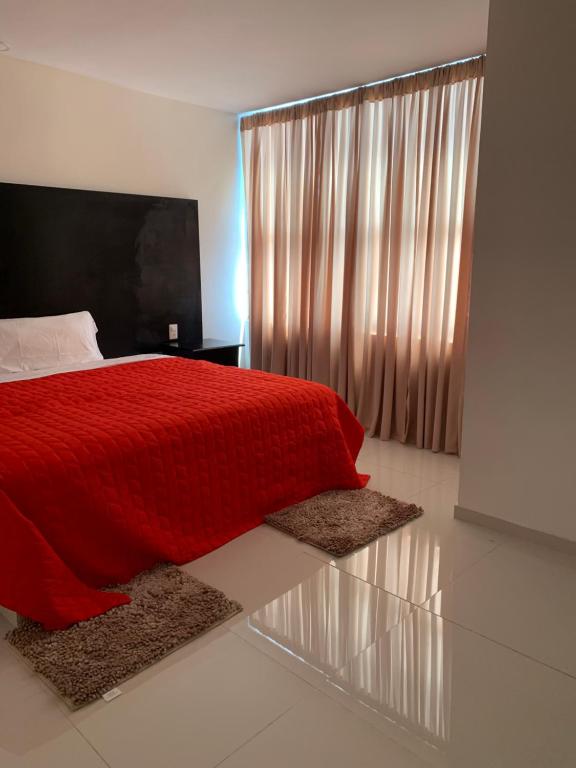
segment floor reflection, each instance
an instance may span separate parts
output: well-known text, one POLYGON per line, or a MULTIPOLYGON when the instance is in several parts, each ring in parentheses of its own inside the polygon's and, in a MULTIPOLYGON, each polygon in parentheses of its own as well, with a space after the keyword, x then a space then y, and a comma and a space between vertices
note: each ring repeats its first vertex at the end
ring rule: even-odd
POLYGON ((441 619, 425 611, 419 610, 394 596, 328 565, 312 577, 257 611, 248 620, 249 626, 259 634, 328 676, 334 684, 385 718, 410 729, 425 741, 439 746, 450 738, 451 656, 447 631, 441 619))
POLYGON ((451 565, 449 554, 441 551, 441 540, 439 534, 421 527, 409 525, 386 537, 381 538, 363 549, 339 561, 338 565, 348 572, 370 583, 380 585, 388 591, 418 605, 423 603, 440 588, 440 578, 441 564, 444 571, 450 569, 451 565))
POLYGON ((412 733, 418 733, 426 740, 440 745, 450 740, 450 722, 452 679, 452 661, 450 628, 438 617, 418 609, 374 644, 357 655, 337 676, 343 688, 356 698, 389 719, 408 727, 412 733))
POLYGON ((250 626, 318 669, 334 674, 365 648, 369 646, 411 611, 411 607, 403 601, 330 566, 326 566, 304 582, 252 614, 249 620, 250 626))

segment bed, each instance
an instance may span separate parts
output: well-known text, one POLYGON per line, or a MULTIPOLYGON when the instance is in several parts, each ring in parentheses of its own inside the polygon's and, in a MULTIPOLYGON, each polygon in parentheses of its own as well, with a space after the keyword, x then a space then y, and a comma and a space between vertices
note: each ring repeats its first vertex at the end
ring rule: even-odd
MULTIPOLYGON (((328 489, 361 487, 365 480, 356 473, 354 462, 364 435, 360 425, 336 394, 323 386, 268 374, 152 354, 168 336, 168 325, 177 323, 181 340, 203 339, 197 202, 192 200, 0 183, 1 234, 0 265, 0 605, 57 630, 127 602, 127 596, 100 587, 123 583, 161 560, 181 564, 201 556, 262 522, 264 515, 328 489)), ((231 280, 223 286, 222 303, 226 302, 231 280)))
POLYGON ((98 588, 124 582, 158 562, 184 563, 201 556, 261 523, 264 515, 329 489, 360 489, 367 479, 356 472, 355 461, 363 439, 363 429, 341 399, 328 387, 287 377, 158 355, 140 355, 6 375, 0 384, 0 532, 3 542, 0 560, 0 605, 41 623, 47 629, 60 629, 128 602, 127 596, 98 588))

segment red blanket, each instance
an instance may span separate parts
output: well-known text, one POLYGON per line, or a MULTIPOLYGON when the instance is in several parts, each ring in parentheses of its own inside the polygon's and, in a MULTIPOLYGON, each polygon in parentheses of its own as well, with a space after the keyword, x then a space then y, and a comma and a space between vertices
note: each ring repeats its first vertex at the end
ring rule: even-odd
POLYGON ((356 473, 354 462, 363 440, 363 429, 340 398, 327 387, 294 379, 174 358, 126 364, 0 385, 0 603, 55 630, 130 601, 124 594, 98 591, 97 587, 124 582, 161 560, 181 564, 197 558, 261 523, 264 515, 329 489, 362 487, 364 479, 356 473))

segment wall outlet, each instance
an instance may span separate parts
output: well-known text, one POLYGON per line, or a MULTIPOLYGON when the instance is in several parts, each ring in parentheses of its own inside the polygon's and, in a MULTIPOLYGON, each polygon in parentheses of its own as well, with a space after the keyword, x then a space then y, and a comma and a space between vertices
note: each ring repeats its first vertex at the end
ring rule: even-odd
POLYGON ((169 327, 169 340, 172 341, 176 341, 178 338, 178 324, 174 323, 175 324, 169 324, 168 329, 169 327))

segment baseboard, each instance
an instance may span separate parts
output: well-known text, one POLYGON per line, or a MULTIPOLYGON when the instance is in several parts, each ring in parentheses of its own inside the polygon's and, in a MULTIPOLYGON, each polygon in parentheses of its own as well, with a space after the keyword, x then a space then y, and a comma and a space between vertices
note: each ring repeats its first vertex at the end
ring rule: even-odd
POLYGON ((576 542, 530 528, 483 513, 466 508, 455 504, 453 516, 457 519, 479 525, 538 544, 550 547, 572 555, 576 555, 576 542))

